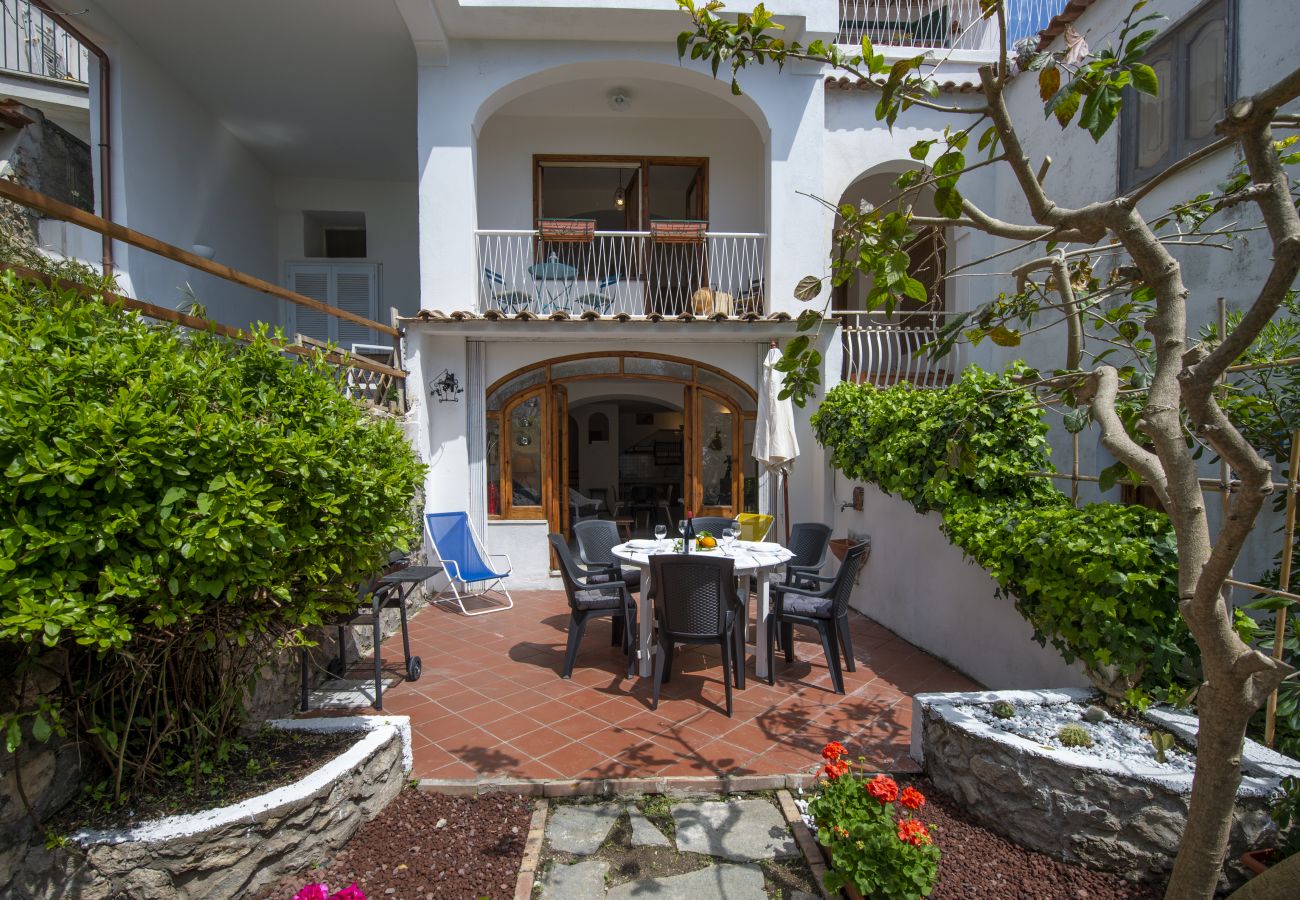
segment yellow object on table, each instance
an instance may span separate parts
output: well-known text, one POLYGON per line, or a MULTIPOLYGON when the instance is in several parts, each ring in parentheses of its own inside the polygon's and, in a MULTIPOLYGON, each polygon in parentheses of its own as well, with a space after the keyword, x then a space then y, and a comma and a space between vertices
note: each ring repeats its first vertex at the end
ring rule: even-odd
POLYGON ((770 529, 773 522, 773 516, 764 514, 742 513, 737 516, 741 529, 740 540, 751 541, 762 541, 770 529))

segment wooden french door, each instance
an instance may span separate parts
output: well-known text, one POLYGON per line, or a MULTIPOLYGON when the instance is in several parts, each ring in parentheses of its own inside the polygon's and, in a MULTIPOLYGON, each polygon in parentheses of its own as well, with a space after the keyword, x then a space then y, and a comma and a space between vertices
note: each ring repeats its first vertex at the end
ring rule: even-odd
POLYGON ((700 515, 733 517, 744 509, 742 496, 744 460, 743 414, 729 398, 696 384, 684 388, 685 427, 684 432, 684 492, 688 507, 700 515))
POLYGON ((550 388, 550 400, 548 418, 549 445, 550 449, 547 460, 547 473, 552 489, 548 491, 547 518, 552 531, 566 535, 570 534, 569 480, 569 423, 567 387, 561 384, 553 384, 550 388))

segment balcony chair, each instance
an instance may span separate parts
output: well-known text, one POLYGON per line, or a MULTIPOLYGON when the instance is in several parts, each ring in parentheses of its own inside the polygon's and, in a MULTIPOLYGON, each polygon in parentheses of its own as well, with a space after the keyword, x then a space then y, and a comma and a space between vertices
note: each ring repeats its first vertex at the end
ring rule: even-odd
POLYGON ((839 694, 845 693, 838 648, 843 647, 845 665, 850 673, 856 670, 847 613, 849 601, 856 578, 871 549, 868 541, 849 547, 835 576, 808 575, 808 579, 826 587, 805 588, 787 584, 777 587, 774 605, 768 619, 768 644, 766 648, 769 686, 775 683, 774 648, 779 635, 787 663, 794 662, 793 625, 799 624, 815 627, 819 634, 831 674, 834 691, 839 694))
POLYGON ((592 310, 604 315, 608 314, 615 301, 607 291, 622 281, 622 273, 614 273, 602 277, 597 283, 596 290, 587 292, 579 296, 574 302, 574 311, 579 314, 588 310, 592 310))
POLYGON ((466 512, 426 513, 426 528, 433 550, 431 564, 443 566, 449 584, 433 598, 432 602, 454 602, 464 615, 470 616, 502 611, 513 607, 513 601, 503 582, 511 573, 512 569, 509 557, 503 554, 488 555, 482 545, 466 512), (504 596, 504 603, 473 611, 466 609, 464 601, 471 598, 489 599, 489 592, 504 596), (469 592, 471 584, 487 584, 485 588, 476 592, 469 592), (488 561, 504 559, 504 570, 494 566, 488 561), (448 588, 451 592, 451 597, 443 596, 448 588))
POLYGON ((567 679, 571 677, 579 646, 588 621, 592 618, 609 615, 613 617, 611 643, 619 644, 619 630, 623 632, 623 646, 629 657, 627 674, 630 679, 635 673, 635 654, 631 651, 636 645, 636 608, 624 582, 606 568, 584 569, 574 559, 563 536, 556 533, 548 534, 548 539, 560 563, 560 571, 570 608, 570 616, 565 658, 560 677, 567 679))
POLYGON ((516 314, 528 308, 533 299, 531 293, 512 285, 501 275, 492 269, 485 267, 483 271, 484 279, 484 297, 487 307, 511 314, 516 314))
POLYGON ((586 567, 617 572, 630 591, 635 592, 640 588, 640 568, 623 568, 612 552, 612 548, 623 542, 617 523, 611 520, 594 519, 581 522, 572 527, 578 546, 579 557, 586 567))
POLYGON ((651 708, 657 709, 662 682, 669 681, 675 645, 719 645, 721 649, 727 716, 732 716, 733 701, 732 678, 737 689, 744 689, 744 649, 741 610, 735 588, 734 563, 730 558, 692 554, 657 554, 650 557, 658 630, 658 640, 651 708))

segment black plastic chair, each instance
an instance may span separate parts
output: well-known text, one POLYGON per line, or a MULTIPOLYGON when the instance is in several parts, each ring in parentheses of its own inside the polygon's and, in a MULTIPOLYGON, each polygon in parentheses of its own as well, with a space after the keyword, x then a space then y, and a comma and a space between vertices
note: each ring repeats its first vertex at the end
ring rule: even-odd
POLYGON ((606 570, 586 570, 575 561, 562 535, 551 533, 548 538, 560 562, 560 571, 571 611, 565 657, 561 677, 566 679, 571 676, 580 643, 588 621, 593 618, 608 615, 613 617, 612 643, 617 644, 621 624, 623 634, 623 646, 629 657, 627 674, 629 678, 634 675, 635 657, 631 650, 635 646, 636 610, 625 584, 606 570))
POLYGON ((810 576, 817 576, 827 560, 831 532, 831 528, 823 523, 809 522, 792 524, 787 548, 794 555, 785 567, 784 584, 816 589, 817 581, 810 576))
POLYGON ((710 516, 697 516, 693 520, 695 530, 698 535, 702 531, 708 531, 716 538, 721 540, 723 530, 729 526, 733 519, 728 517, 710 516))
POLYGON ((729 558, 688 554, 657 554, 650 557, 652 580, 658 626, 658 641, 651 709, 657 708, 662 682, 669 681, 675 645, 719 645, 721 649, 727 715, 731 717, 733 704, 732 679, 739 690, 744 688, 744 648, 733 561, 729 558))
POLYGON ((793 625, 800 624, 815 627, 819 633, 836 693, 845 694, 838 650, 842 646, 847 670, 856 671, 847 612, 854 583, 870 552, 870 542, 863 542, 849 548, 835 576, 807 575, 809 579, 825 584, 823 588, 806 588, 795 585, 778 585, 775 601, 768 619, 768 645, 766 649, 770 685, 775 683, 775 642, 779 633, 787 663, 794 662, 793 625))
POLYGON ((632 593, 638 591, 640 586, 640 570, 636 568, 623 568, 612 552, 612 548, 624 542, 617 524, 609 520, 589 520, 574 524, 573 530, 578 546, 579 557, 586 566, 602 570, 616 571, 632 593))

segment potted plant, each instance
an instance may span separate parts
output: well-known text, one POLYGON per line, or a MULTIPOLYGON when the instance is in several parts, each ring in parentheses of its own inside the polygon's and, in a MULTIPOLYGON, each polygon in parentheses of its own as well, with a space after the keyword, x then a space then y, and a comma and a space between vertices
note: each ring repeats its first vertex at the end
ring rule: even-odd
POLYGON ((843 890, 853 900, 900 900, 930 895, 937 881, 939 853, 931 829, 916 816, 926 803, 922 793, 911 787, 900 788, 895 780, 884 774, 870 775, 864 764, 851 762, 842 744, 834 740, 822 750, 825 765, 822 779, 807 809, 817 829, 817 838, 830 864, 824 881, 829 891, 843 890))
POLYGON ((1273 847, 1259 849, 1243 853, 1240 858, 1243 865, 1255 875, 1261 874, 1270 867, 1300 851, 1300 777, 1291 776, 1284 779, 1281 784, 1283 796, 1271 809, 1270 814, 1277 827, 1276 839, 1273 847))

